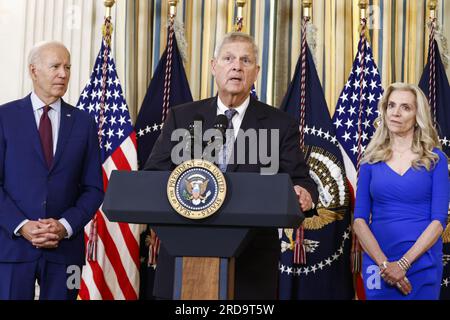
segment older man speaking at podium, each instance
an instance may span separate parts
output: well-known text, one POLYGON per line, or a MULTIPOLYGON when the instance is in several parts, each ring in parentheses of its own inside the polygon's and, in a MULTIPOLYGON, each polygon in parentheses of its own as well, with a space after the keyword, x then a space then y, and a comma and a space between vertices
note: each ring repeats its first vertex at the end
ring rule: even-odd
MULTIPOLYGON (((245 144, 244 155, 239 156, 236 144, 225 142, 221 155, 225 155, 224 160, 220 155, 217 162, 222 171, 231 172, 263 172, 269 166, 276 169, 271 173, 283 172, 290 174, 302 211, 312 210, 318 198, 315 182, 309 177, 309 170, 299 145, 299 133, 296 121, 288 115, 277 109, 258 101, 250 96, 251 88, 257 78, 260 67, 257 63, 258 59, 258 49, 251 36, 241 33, 228 33, 216 48, 211 64, 211 69, 218 88, 218 96, 211 98, 179 106, 170 110, 162 131, 145 166, 145 170, 174 170, 176 163, 171 157, 172 150, 176 142, 171 140, 172 131, 181 128, 188 128, 195 118, 200 115, 204 120, 202 124, 204 129, 212 128, 217 115, 224 114, 228 119, 228 129, 235 133, 230 141, 239 140, 239 136, 250 130, 255 130, 259 141, 273 135, 264 135, 260 132, 276 132, 277 141, 269 141, 268 145, 278 147, 270 157, 273 163, 268 163, 256 155, 250 153, 255 150, 249 143, 245 144), (257 161, 249 161, 256 157, 257 161)), ((277 299, 277 273, 280 248, 277 229, 255 230, 251 239, 241 254, 236 258, 235 291, 235 299, 277 299)), ((154 292, 156 297, 167 299, 172 298, 174 259, 168 255, 162 244, 156 274, 154 292)))

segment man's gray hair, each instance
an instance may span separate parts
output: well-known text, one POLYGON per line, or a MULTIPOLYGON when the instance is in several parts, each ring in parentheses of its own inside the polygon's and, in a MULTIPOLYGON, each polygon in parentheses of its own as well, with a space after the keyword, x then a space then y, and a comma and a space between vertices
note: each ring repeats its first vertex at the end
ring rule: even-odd
POLYGON ((29 65, 33 65, 37 63, 39 61, 41 53, 44 48, 49 47, 55 46, 62 47, 67 50, 68 53, 69 51, 65 46, 63 43, 56 41, 41 41, 43 42, 36 43, 32 48, 29 53, 28 58, 28 63, 29 65))
POLYGON ((258 61, 258 58, 259 50, 255 42, 253 37, 247 34, 239 32, 230 32, 225 35, 222 39, 216 46, 214 52, 214 59, 217 59, 221 50, 223 46, 224 45, 231 42, 246 42, 252 45, 256 61, 258 61))

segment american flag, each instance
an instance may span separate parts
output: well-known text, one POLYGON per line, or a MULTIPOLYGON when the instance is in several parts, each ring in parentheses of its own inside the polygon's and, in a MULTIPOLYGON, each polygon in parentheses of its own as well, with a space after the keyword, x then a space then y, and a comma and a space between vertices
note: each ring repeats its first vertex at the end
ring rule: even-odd
MULTIPOLYGON (((84 300, 138 299, 139 293, 139 243, 140 225, 135 225, 123 223, 110 223, 100 207, 94 218, 85 228, 85 239, 88 244, 88 258, 83 269, 81 285, 79 297, 84 300)), ((103 167, 103 175, 104 187, 106 192, 110 175, 113 170, 137 170, 137 155, 136 138, 128 109, 116 71, 115 65, 107 39, 104 36, 100 51, 98 55, 89 81, 81 94, 77 108, 87 112, 95 118, 98 128, 103 167)))
MULTIPOLYGON (((333 118, 333 123, 336 129, 336 137, 339 143, 343 158, 350 189, 350 194, 353 200, 355 199, 359 162, 375 130, 374 123, 378 115, 377 105, 382 96, 383 92, 380 75, 374 60, 373 54, 370 45, 365 36, 365 20, 362 20, 363 25, 357 53, 347 82, 339 97, 333 118)), ((360 263, 361 257, 359 244, 354 234, 352 248, 352 269, 355 274, 355 290, 357 299, 365 299, 365 295, 360 272, 360 263)))
POLYGON ((355 59, 347 82, 339 97, 333 118, 333 122, 336 129, 337 139, 343 152, 345 167, 348 178, 354 191, 356 190, 356 186, 358 157, 364 151, 370 140, 375 130, 374 126, 374 122, 378 115, 377 107, 378 103, 382 96, 383 90, 381 83, 381 78, 374 60, 372 51, 368 41, 363 37, 359 42, 357 55, 355 59))

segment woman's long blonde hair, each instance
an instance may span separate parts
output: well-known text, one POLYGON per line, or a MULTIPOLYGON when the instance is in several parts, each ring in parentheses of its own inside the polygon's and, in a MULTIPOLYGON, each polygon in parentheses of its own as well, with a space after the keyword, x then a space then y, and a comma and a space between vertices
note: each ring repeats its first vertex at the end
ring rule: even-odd
POLYGON ((432 152, 433 148, 437 148, 441 149, 441 145, 438 136, 437 132, 432 123, 430 108, 426 97, 419 87, 413 84, 397 83, 392 83, 386 90, 381 100, 378 105, 379 116, 375 122, 378 126, 365 152, 362 162, 374 163, 382 161, 387 161, 392 157, 393 153, 391 143, 391 134, 386 124, 386 112, 390 95, 394 90, 408 91, 414 94, 416 101, 416 124, 414 128, 414 133, 412 146, 411 150, 420 156, 412 162, 412 166, 416 169, 422 166, 429 170, 435 165, 439 158, 437 154, 432 152))

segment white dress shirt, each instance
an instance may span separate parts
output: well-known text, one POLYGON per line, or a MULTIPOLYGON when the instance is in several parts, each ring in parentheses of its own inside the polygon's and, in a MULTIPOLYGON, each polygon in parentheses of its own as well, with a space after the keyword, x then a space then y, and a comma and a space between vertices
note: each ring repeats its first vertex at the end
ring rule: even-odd
MULTIPOLYGON (((237 112, 237 113, 232 119, 233 126, 235 139, 236 139, 243 119, 246 111, 250 102, 250 96, 248 96, 246 100, 239 106, 234 108, 237 112)), ((219 96, 218 98, 218 102, 217 115, 224 114, 225 114, 225 111, 229 109, 221 100, 219 96)))
MULTIPOLYGON (((232 120, 234 135, 234 139, 236 139, 242 122, 246 111, 250 102, 250 96, 248 96, 246 100, 239 106, 232 108, 238 112, 233 116, 232 120)), ((225 114, 225 110, 231 109, 225 105, 221 100, 218 95, 217 108, 217 115, 225 114)), ((227 152, 227 159, 225 160, 223 154, 223 148, 221 148, 219 152, 218 159, 218 164, 222 164, 224 161, 228 164, 231 156, 231 152, 227 152)), ((234 142, 230 140, 226 142, 227 147, 231 150, 234 142)))

